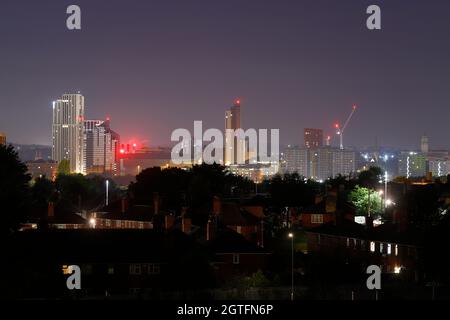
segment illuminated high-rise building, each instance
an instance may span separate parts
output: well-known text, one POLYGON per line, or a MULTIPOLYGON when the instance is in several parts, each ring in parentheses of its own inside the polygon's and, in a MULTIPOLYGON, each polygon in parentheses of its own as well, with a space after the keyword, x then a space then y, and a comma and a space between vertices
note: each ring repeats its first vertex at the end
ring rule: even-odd
POLYGON ((84 123, 84 153, 85 157, 84 161, 87 174, 88 173, 110 173, 115 172, 118 168, 118 157, 120 141, 120 136, 110 128, 110 120, 108 117, 106 121, 98 120, 86 120, 84 123))
POLYGON ((65 94, 59 99, 53 102, 52 135, 52 158, 59 163, 63 160, 69 160, 70 171, 76 173, 85 173, 84 162, 84 140, 83 136, 84 118, 84 109, 85 107, 84 96, 79 93, 75 94, 65 94))
POLYGON ((288 147, 285 151, 284 157, 285 159, 286 165, 285 169, 288 174, 296 173, 303 177, 309 177, 309 164, 310 154, 308 148, 288 147))
POLYGON ((427 172, 427 161, 426 156, 420 153, 414 152, 401 152, 398 159, 399 165, 399 175, 409 178, 413 178, 422 177, 426 176, 427 172))
POLYGON ((354 174, 356 170, 356 155, 355 151, 338 149, 339 150, 334 150, 333 155, 333 159, 332 176, 335 177, 339 175, 348 176, 354 174))
POLYGON ((322 147, 323 145, 323 130, 320 129, 306 128, 304 130, 304 143, 306 148, 315 148, 322 147))
POLYGON ((230 109, 225 112, 225 135, 224 158, 224 164, 227 165, 237 163, 238 159, 238 149, 242 148, 243 154, 245 154, 245 141, 239 138, 234 135, 230 136, 227 135, 227 130, 233 130, 242 129, 241 124, 241 118, 240 111, 241 104, 240 100, 236 100, 234 104, 230 109))

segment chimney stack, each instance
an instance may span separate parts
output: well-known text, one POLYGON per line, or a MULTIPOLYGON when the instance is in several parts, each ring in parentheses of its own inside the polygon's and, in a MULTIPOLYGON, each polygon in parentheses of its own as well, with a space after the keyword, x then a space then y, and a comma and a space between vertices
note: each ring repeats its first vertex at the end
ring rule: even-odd
POLYGON ((122 198, 121 203, 121 213, 125 214, 124 213, 128 210, 128 199, 126 198, 122 198))
POLYGON ((48 218, 50 218, 54 217, 54 204, 53 202, 49 202, 48 205, 48 218))
POLYGON ((175 220, 175 217, 172 215, 166 215, 165 218, 165 229, 168 230, 172 228, 174 224, 175 220))
POLYGON ((214 196, 213 201, 213 214, 217 216, 220 215, 221 211, 221 200, 218 196, 214 196))
POLYGON ((213 221, 209 220, 208 221, 206 228, 206 240, 209 241, 213 240, 215 236, 215 226, 213 221))
POLYGON ((186 234, 189 234, 191 230, 191 228, 192 222, 190 218, 187 218, 183 217, 182 220, 182 232, 186 234))
POLYGON ((159 214, 159 210, 160 200, 159 194, 158 192, 154 192, 153 195, 153 199, 154 213, 155 215, 159 214))

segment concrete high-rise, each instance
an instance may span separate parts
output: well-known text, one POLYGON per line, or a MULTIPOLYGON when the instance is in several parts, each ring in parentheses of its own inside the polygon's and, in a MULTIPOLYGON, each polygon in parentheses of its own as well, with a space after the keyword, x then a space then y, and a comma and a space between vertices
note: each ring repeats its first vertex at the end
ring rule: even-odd
POLYGON ((399 166, 399 175, 408 178, 413 178, 422 177, 426 176, 427 172, 427 161, 426 156, 420 153, 414 152, 401 152, 398 158, 399 166))
POLYGON ((348 176, 355 173, 356 169, 356 155, 354 151, 349 150, 345 150, 337 149, 339 150, 334 150, 333 155, 333 161, 332 176, 335 177, 339 175, 348 176))
POLYGON ((115 172, 118 168, 118 156, 120 141, 120 136, 110 128, 110 122, 109 118, 105 121, 99 120, 86 120, 84 123, 84 152, 85 156, 84 160, 86 171, 86 173, 110 173, 115 172))
POLYGON ((64 94, 61 99, 53 101, 52 134, 52 159, 59 163, 63 160, 69 160, 70 172, 79 173, 85 173, 84 162, 84 139, 83 135, 84 119, 84 113, 85 105, 84 96, 79 93, 75 94, 64 94))
POLYGON ((290 147, 286 149, 284 155, 286 163, 285 170, 288 173, 297 173, 301 176, 318 181, 324 181, 331 177, 335 177, 339 175, 348 176, 355 173, 355 160, 356 156, 354 151, 348 150, 341 150, 337 148, 326 146, 316 148, 308 148, 304 147, 300 148, 296 147, 290 147))
POLYGON ((309 177, 309 150, 305 148, 292 147, 288 147, 285 151, 284 157, 286 164, 286 168, 285 166, 286 173, 296 173, 304 177, 309 177))
MULTIPOLYGON (((225 129, 224 164, 227 165, 237 163, 238 159, 238 148, 245 149, 245 142, 234 135, 228 137, 227 130, 234 130, 242 129, 241 124, 241 116, 240 111, 241 104, 240 100, 236 100, 234 104, 230 109, 225 112, 225 129)), ((243 154, 245 154, 245 150, 243 150, 243 154)))
POLYGON ((323 130, 321 129, 305 128, 304 131, 304 143, 306 148, 315 148, 322 147, 323 145, 323 130))

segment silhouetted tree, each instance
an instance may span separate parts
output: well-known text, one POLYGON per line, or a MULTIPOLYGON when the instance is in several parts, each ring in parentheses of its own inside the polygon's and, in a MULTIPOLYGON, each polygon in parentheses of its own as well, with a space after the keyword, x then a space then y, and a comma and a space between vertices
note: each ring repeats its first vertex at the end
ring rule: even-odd
POLYGON ((17 153, 11 145, 5 146, 0 144, 0 206, 1 210, 0 225, 0 235, 7 235, 15 231, 19 228, 21 222, 24 222, 30 212, 30 191, 29 182, 31 178, 27 171, 26 165, 19 160, 17 153))
POLYGON ((43 218, 47 216, 48 203, 55 200, 55 194, 56 190, 53 182, 45 177, 40 177, 35 179, 34 183, 31 188, 32 204, 32 216, 36 218, 43 218))
POLYGON ((310 205, 314 203, 316 193, 320 192, 322 187, 320 183, 315 182, 311 180, 307 180, 296 173, 293 174, 277 175, 272 178, 269 182, 269 191, 272 197, 273 205, 276 207, 297 206, 297 207, 310 205))
POLYGON ((378 167, 370 167, 369 169, 361 172, 358 176, 358 184, 363 187, 371 188, 375 188, 379 182, 383 175, 382 169, 378 167))

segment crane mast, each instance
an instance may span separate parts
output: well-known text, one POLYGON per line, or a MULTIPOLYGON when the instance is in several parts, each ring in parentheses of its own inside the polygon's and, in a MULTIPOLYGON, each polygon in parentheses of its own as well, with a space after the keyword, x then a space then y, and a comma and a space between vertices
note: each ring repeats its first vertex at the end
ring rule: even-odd
POLYGON ((344 124, 342 128, 340 128, 339 124, 336 124, 337 134, 339 135, 340 139, 340 149, 342 150, 344 149, 343 140, 343 135, 353 116, 358 106, 354 105, 352 106, 352 110, 350 114, 344 124))

